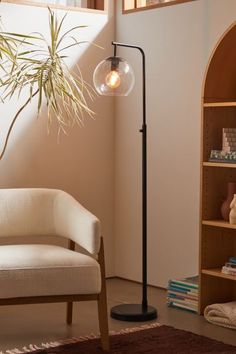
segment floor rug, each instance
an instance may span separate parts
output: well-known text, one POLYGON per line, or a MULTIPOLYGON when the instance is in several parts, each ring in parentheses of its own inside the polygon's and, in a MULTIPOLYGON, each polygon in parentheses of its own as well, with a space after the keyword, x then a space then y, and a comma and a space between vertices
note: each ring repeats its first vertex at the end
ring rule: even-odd
MULTIPOLYGON (((211 353, 216 354, 236 354, 236 347, 227 344, 185 331, 176 329, 168 326, 154 324, 154 325, 132 329, 125 330, 117 334, 111 334, 110 339, 111 349, 109 353, 114 354, 207 354, 211 353)), ((103 352, 100 346, 100 338, 93 338, 82 338, 69 340, 67 344, 61 344, 58 342, 43 344, 44 349, 40 349, 36 346, 30 346, 21 350, 16 349, 7 351, 6 353, 11 354, 29 353, 38 354, 102 354, 103 352)))

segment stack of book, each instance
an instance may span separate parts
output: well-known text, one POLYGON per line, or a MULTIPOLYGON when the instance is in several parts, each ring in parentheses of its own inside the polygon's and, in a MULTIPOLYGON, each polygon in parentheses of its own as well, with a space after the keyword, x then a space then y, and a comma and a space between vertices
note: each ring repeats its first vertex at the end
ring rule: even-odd
POLYGON ((223 128, 222 131, 222 150, 211 150, 209 161, 216 162, 236 163, 236 128, 223 128))
POLYGON ((168 306, 189 311, 196 313, 198 312, 198 276, 193 276, 195 277, 191 277, 178 280, 173 279, 169 281, 168 285, 167 296, 167 302, 168 306))
POLYGON ((227 263, 225 263, 225 264, 222 268, 222 273, 236 276, 236 257, 230 257, 227 263))

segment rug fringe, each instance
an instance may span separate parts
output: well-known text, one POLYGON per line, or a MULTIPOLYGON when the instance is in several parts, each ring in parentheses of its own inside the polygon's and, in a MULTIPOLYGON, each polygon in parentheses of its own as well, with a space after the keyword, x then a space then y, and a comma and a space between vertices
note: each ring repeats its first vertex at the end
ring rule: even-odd
MULTIPOLYGON (((96 334, 90 333, 92 334, 78 337, 74 337, 69 339, 65 339, 52 342, 44 343, 40 345, 29 344, 28 346, 25 346, 21 349, 16 348, 9 350, 4 351, 0 351, 0 354, 23 354, 33 352, 39 350, 58 347, 59 346, 67 344, 71 344, 89 340, 91 339, 95 339, 100 338, 100 334, 96 334)), ((147 324, 138 327, 126 328, 119 331, 109 331, 109 335, 115 335, 126 334, 136 332, 142 330, 154 328, 159 327, 162 325, 160 324, 156 322, 157 323, 147 324)))

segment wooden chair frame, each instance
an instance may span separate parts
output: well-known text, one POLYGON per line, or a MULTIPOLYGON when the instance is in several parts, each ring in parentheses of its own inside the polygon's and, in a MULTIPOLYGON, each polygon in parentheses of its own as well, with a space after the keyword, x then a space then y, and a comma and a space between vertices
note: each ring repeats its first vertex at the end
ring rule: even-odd
MULTIPOLYGON (((84 294, 80 295, 76 294, 74 295, 44 296, 24 297, 18 298, 14 298, 0 299, 0 306, 9 305, 32 304, 46 303, 67 302, 67 312, 66 316, 67 324, 71 324, 73 315, 73 302, 88 301, 97 301, 98 309, 98 315, 99 325, 101 337, 101 344, 104 351, 109 351, 109 335, 108 324, 107 303, 106 290, 105 269, 104 248, 103 239, 101 236, 101 242, 100 249, 98 255, 98 261, 100 265, 101 273, 101 292, 98 294, 84 294)), ((75 242, 69 240, 69 249, 75 250, 75 242)))

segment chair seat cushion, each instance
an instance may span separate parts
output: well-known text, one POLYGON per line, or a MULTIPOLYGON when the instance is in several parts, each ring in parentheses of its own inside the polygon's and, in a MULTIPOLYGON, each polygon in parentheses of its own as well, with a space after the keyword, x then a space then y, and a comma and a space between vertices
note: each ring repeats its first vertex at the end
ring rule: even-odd
POLYGON ((86 294, 98 294, 101 290, 101 279, 99 263, 91 257, 59 246, 47 245, 8 245, 0 246, 0 298, 32 297, 38 296, 86 294))

